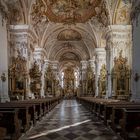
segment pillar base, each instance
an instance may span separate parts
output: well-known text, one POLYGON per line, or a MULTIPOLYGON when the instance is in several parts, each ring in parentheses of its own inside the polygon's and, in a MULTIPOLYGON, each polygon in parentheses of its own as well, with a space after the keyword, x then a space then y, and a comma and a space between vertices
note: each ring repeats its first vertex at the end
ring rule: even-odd
POLYGON ((1 103, 10 102, 10 101, 9 97, 0 97, 0 101, 1 103))
POLYGON ((140 95, 136 95, 134 96, 133 94, 130 100, 130 101, 135 102, 140 102, 140 95))

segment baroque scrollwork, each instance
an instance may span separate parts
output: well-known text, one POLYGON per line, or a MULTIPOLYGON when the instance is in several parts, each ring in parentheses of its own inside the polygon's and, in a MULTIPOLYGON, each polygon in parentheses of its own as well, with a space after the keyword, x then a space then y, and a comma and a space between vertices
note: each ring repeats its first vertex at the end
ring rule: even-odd
POLYGON ((2 14, 3 19, 7 20, 8 23, 14 25, 12 24, 16 24, 19 23, 17 24, 23 23, 25 22, 23 16, 23 14, 21 10, 22 9, 20 4, 19 0, 15 0, 9 1, 5 0, 1 0, 0 3, 0 11, 2 14))

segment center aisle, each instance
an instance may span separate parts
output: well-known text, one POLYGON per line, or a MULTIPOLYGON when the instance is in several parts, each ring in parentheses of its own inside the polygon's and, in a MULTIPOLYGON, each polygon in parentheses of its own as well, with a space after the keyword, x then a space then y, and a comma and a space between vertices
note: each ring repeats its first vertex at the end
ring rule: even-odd
POLYGON ((29 139, 34 140, 121 140, 115 136, 114 135, 107 127, 103 125, 103 123, 99 121, 96 117, 87 110, 80 104, 75 100, 64 100, 62 103, 57 106, 56 107, 55 109, 48 114, 39 122, 38 122, 36 126, 29 131, 26 135, 19 139, 21 140, 25 140, 29 139))

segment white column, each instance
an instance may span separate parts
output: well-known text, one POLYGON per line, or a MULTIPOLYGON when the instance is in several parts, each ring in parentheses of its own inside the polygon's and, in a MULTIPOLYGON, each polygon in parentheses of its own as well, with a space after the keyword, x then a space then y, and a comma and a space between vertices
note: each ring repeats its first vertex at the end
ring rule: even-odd
POLYGON ((45 97, 44 89, 45 79, 45 73, 46 69, 48 66, 48 60, 45 60, 46 56, 46 54, 45 50, 36 46, 37 47, 34 52, 34 58, 38 65, 41 72, 42 72, 41 81, 41 89, 40 94, 41 98, 45 97))
MULTIPOLYGON (((61 81, 59 80, 58 67, 58 63, 60 62, 56 61, 51 61, 52 69, 53 73, 55 77, 54 81, 55 80, 61 81)), ((57 93, 56 88, 57 88, 55 84, 57 83, 53 83, 53 95, 56 96, 57 96, 57 94, 56 91, 57 93)))
POLYGON ((41 90, 41 97, 45 97, 45 94, 44 90, 45 86, 44 88, 45 84, 45 73, 48 67, 49 63, 48 59, 47 61, 46 59, 43 67, 42 70, 42 75, 41 79, 42 83, 41 90))
POLYGON ((96 48, 95 51, 96 55, 95 60, 95 88, 96 86, 95 93, 95 97, 98 97, 99 93, 98 88, 98 83, 100 72, 101 66, 104 64, 106 64, 106 60, 105 62, 106 58, 105 60, 106 56, 105 48, 96 48))
POLYGON ((113 57, 112 48, 110 47, 111 48, 107 47, 106 50, 106 64, 107 74, 106 89, 106 98, 107 98, 111 97, 112 93, 112 86, 111 73, 113 65, 113 57))
POLYGON ((85 95, 86 93, 86 79, 87 81, 86 77, 87 67, 88 62, 86 61, 81 61, 81 83, 82 81, 81 85, 82 83, 81 88, 81 93, 79 94, 85 95))

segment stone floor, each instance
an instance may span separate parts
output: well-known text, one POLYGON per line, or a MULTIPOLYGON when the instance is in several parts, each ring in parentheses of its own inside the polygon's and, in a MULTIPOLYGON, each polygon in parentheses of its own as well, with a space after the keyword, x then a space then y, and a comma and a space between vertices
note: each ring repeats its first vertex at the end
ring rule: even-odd
POLYGON ((64 101, 48 114, 39 122, 36 125, 36 126, 29 131, 25 135, 20 138, 20 140, 120 140, 120 138, 117 138, 107 127, 103 125, 103 123, 87 110, 80 104, 75 100, 64 100, 64 101))

